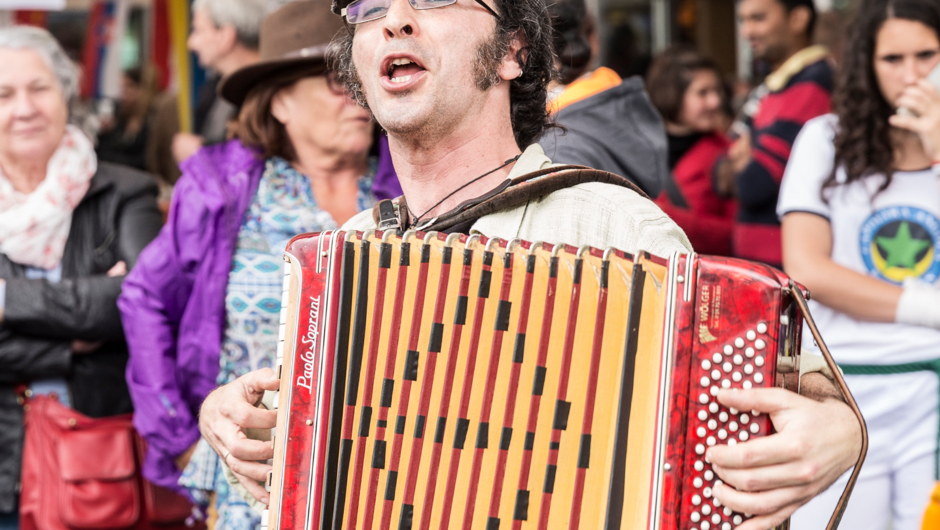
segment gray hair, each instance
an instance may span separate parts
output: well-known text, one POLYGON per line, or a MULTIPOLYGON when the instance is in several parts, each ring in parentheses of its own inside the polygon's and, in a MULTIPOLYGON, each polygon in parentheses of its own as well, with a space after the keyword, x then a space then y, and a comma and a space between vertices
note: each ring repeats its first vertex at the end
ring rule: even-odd
POLYGON ((216 27, 233 26, 236 32, 236 39, 241 45, 253 50, 257 50, 259 46, 260 30, 261 24, 266 15, 281 3, 275 0, 195 0, 192 6, 193 12, 205 8, 216 27))
POLYGON ((79 90, 79 69, 67 55, 58 42, 49 32, 44 29, 30 26, 19 25, 4 28, 0 28, 0 49, 32 50, 38 53, 44 60, 58 81, 67 105, 72 106, 78 98, 79 90))

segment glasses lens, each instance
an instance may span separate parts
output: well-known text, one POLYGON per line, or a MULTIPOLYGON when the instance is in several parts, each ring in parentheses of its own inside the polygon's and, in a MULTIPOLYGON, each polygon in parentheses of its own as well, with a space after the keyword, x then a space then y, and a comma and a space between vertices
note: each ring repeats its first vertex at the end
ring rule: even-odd
POLYGON ((358 0, 348 5, 346 9, 346 19, 349 24, 358 24, 374 20, 386 16, 392 0, 358 0))
POLYGON ((430 9, 447 6, 454 4, 458 1, 456 0, 408 0, 415 9, 430 9))

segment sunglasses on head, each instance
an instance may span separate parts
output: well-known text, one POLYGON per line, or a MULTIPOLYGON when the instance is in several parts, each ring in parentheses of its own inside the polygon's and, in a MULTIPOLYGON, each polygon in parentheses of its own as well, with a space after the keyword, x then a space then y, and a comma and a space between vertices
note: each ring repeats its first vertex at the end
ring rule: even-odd
MULTIPOLYGON (((341 13, 348 24, 359 24, 375 20, 386 16, 391 6, 393 0, 356 0, 343 9, 341 13)), ((455 4, 458 0, 408 0, 411 5, 414 9, 421 10, 443 7, 455 4)), ((498 14, 482 0, 474 0, 495 17, 500 18, 498 14)))

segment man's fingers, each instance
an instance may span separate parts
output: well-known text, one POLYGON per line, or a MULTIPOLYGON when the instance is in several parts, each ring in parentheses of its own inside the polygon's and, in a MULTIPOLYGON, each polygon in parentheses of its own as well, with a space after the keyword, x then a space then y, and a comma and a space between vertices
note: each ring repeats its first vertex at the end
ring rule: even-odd
POLYGON ((270 429, 276 426, 277 415, 276 411, 257 408, 251 404, 243 401, 232 400, 223 402, 218 406, 222 416, 230 422, 243 429, 247 428, 262 429, 270 429))
POLYGON ((253 480, 244 476, 234 473, 239 482, 243 485, 252 496, 265 505, 269 505, 269 494, 264 487, 264 486, 253 480))
POLYGON ((726 484, 720 484, 713 487, 713 495, 725 506, 736 512, 757 515, 771 515, 793 505, 793 509, 803 504, 811 497, 806 488, 796 487, 781 488, 757 493, 738 491, 726 484))
POLYGON ((234 383, 240 385, 245 391, 246 397, 249 397, 249 401, 256 403, 263 397, 264 391, 275 391, 279 389, 280 382, 273 370, 269 368, 263 368, 249 373, 237 379, 234 383))
POLYGON ((229 456, 226 461, 233 473, 241 475, 258 482, 264 482, 267 478, 268 472, 272 471, 272 466, 258 462, 241 460, 233 456, 229 456))
POLYGON ((761 388, 746 390, 733 389, 729 390, 724 389, 719 391, 717 398, 722 405, 744 412, 756 411, 771 414, 785 409, 792 408, 799 404, 799 400, 806 399, 793 392, 779 388, 761 388))
POLYGON ((717 445, 708 449, 706 456, 708 462, 725 469, 746 469, 783 464, 798 460, 806 453, 807 449, 801 441, 775 434, 754 439, 746 443, 740 443, 734 446, 726 445, 717 445))
POLYGON ((808 462, 796 462, 788 464, 773 465, 751 469, 724 468, 718 465, 713 465, 715 473, 725 482, 744 492, 757 492, 784 487, 801 486, 809 483, 813 480, 818 469, 808 462))
POLYGON ((238 432, 236 436, 224 441, 225 448, 229 451, 232 456, 238 459, 256 461, 264 461, 273 458, 273 447, 270 441, 253 440, 245 437, 243 433, 238 432))

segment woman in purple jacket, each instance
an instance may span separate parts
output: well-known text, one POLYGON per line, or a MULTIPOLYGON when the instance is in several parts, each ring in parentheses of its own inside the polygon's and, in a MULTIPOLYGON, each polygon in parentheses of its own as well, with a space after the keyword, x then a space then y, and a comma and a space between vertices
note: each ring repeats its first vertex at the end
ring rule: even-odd
POLYGON ((154 483, 180 490, 181 485, 198 502, 206 507, 213 492, 219 517, 215 528, 251 528, 259 521, 235 493, 230 496, 216 454, 201 440, 195 415, 207 393, 247 372, 272 365, 276 354, 283 275, 282 254, 290 238, 300 233, 333 229, 381 198, 400 194, 400 189, 381 192, 373 185, 378 179, 397 187, 384 139, 376 156, 370 156, 374 129, 369 112, 357 106, 326 69, 323 56, 330 39, 343 25, 329 13, 329 2, 298 2, 288 4, 263 21, 260 45, 262 61, 230 75, 219 88, 223 97, 242 108, 235 131, 237 140, 204 149, 182 164, 183 175, 176 187, 168 222, 156 241, 142 253, 138 265, 127 279, 119 302, 130 350, 127 376, 136 411, 135 425, 150 444, 143 472, 154 483))

